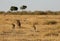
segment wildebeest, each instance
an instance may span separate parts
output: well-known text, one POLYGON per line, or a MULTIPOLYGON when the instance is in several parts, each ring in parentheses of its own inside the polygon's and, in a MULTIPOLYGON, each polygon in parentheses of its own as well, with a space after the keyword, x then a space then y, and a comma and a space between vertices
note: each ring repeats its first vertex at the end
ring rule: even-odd
POLYGON ((15 6, 11 6, 10 10, 13 11, 17 11, 18 9, 19 8, 15 6))

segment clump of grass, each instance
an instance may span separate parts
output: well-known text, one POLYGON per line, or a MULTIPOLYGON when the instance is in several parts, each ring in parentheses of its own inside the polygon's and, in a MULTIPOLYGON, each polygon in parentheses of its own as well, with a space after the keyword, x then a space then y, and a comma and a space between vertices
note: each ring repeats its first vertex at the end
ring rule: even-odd
POLYGON ((54 25, 58 23, 55 21, 48 21, 44 24, 51 25, 49 24, 54 25))
POLYGON ((57 33, 49 33, 45 34, 45 36, 59 36, 59 34, 57 33))

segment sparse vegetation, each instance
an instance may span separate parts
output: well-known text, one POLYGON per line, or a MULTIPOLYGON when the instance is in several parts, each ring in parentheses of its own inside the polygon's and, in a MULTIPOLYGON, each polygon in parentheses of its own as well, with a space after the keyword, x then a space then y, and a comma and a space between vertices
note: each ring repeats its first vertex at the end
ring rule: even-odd
POLYGON ((17 11, 18 9, 17 7, 12 7, 10 8, 10 11, 4 12, 4 11, 0 11, 0 14, 5 14, 6 13, 6 14, 13 14, 13 15, 60 15, 60 11, 59 11, 58 12, 56 11, 56 12, 53 12, 53 11, 46 11, 45 13, 44 11, 34 11, 34 12, 31 12, 31 11, 23 11, 24 10, 28 7, 24 7, 23 8, 21 7, 21 9, 22 11, 17 11), (13 10, 14 12, 12 12, 13 10), (16 12, 15 11, 16 11, 16 12))
POLYGON ((54 25, 58 23, 55 21, 48 21, 45 23, 44 24, 50 25, 54 25))
POLYGON ((51 33, 53 32, 45 34, 45 36, 59 36, 59 34, 57 33, 53 33, 55 32, 51 33))

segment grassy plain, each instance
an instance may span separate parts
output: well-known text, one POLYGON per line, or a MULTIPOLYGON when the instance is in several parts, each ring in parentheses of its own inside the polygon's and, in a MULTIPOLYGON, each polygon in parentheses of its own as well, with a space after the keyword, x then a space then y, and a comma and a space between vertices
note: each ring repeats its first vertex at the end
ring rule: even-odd
POLYGON ((60 41, 60 15, 12 15, 14 14, 10 15, 6 15, 2 14, 0 16, 0 41, 60 41), (18 24, 17 26, 17 21, 15 20, 19 20, 21 23, 21 27, 19 28, 18 24), (52 24, 54 23, 47 24, 51 21, 54 21, 58 23, 52 24), (13 24, 16 26, 11 25, 13 24), (13 28, 14 26, 14 30, 13 28), (34 24, 35 24, 35 25, 34 26, 34 24))

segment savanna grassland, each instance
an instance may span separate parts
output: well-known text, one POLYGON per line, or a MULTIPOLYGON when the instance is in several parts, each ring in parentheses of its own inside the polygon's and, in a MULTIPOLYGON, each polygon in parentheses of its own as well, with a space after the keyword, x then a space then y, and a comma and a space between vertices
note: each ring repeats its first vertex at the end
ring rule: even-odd
POLYGON ((41 12, 41 14, 38 10, 37 12, 27 12, 29 13, 25 12, 10 12, 4 13, 6 12, 0 12, 0 41, 60 41, 60 13, 58 12, 41 12))

